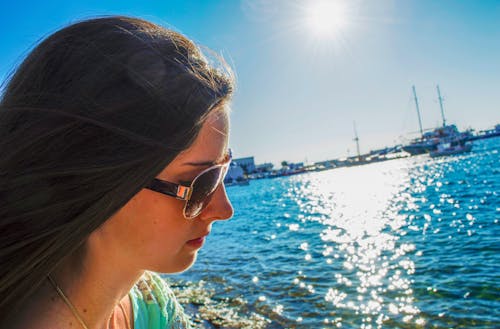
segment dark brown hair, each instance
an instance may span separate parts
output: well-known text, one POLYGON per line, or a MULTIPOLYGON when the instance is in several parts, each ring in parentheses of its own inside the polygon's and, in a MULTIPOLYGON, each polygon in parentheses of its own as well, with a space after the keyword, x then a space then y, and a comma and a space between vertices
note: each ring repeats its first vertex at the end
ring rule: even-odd
POLYGON ((30 295, 60 261, 83 245, 88 235, 123 206, 181 152, 192 144, 209 112, 221 106, 232 94, 233 82, 229 71, 212 66, 192 42, 180 34, 140 19, 114 16, 94 18, 73 24, 58 31, 41 42, 19 66, 5 86, 0 103, 0 322, 30 295))

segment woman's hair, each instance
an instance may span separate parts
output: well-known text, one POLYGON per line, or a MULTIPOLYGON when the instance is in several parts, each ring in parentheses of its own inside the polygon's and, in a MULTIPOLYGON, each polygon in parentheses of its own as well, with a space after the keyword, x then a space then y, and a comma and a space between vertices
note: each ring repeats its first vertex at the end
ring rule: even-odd
POLYGON ((192 144, 208 114, 230 98, 233 87, 232 75, 226 65, 212 66, 192 42, 180 34, 137 18, 111 16, 85 20, 61 29, 41 42, 19 66, 5 86, 0 101, 0 322, 37 289, 49 273, 67 256, 79 249, 91 233, 122 207, 180 153, 192 144))

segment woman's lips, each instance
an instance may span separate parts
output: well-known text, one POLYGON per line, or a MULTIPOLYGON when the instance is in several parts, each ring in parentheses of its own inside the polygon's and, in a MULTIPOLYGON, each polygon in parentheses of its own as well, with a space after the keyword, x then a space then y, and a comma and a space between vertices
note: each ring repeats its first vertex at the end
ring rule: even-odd
POLYGON ((198 238, 190 240, 187 243, 188 245, 195 248, 199 248, 203 246, 205 240, 205 236, 203 236, 198 238))

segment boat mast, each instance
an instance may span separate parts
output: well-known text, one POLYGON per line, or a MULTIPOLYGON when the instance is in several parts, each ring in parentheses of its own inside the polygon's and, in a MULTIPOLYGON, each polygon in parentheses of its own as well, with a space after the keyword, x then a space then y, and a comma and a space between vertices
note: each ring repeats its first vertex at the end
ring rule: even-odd
POLYGON ((419 126, 422 139, 423 137, 423 132, 421 119, 418 100, 416 93, 415 87, 413 84, 412 88, 414 97, 414 102, 415 100, 416 108, 419 122, 419 126))
POLYGON ((440 105, 441 112, 443 123, 443 127, 447 126, 446 125, 445 117, 444 112, 442 100, 443 102, 443 100, 441 96, 440 91, 439 85, 437 85, 437 89, 438 97, 440 105))
POLYGON ((353 124, 355 136, 354 140, 356 143, 357 148, 358 160, 359 161, 361 160, 359 144, 359 140, 356 127, 355 121, 353 121, 353 124))

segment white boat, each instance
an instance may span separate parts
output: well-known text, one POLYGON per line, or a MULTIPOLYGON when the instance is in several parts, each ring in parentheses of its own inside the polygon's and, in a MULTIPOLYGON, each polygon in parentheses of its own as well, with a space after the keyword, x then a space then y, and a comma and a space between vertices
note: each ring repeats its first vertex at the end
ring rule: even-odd
POLYGON ((247 179, 237 179, 233 180, 231 179, 229 180, 225 180, 224 184, 226 187, 233 186, 242 186, 249 185, 249 180, 247 179))
POLYGON ((436 152, 439 144, 456 143, 463 144, 472 137, 471 131, 466 131, 462 132, 458 130, 456 126, 452 124, 446 124, 442 102, 442 99, 438 85, 437 89, 443 123, 442 127, 436 128, 424 133, 422 127, 419 106, 417 97, 414 85, 412 88, 419 122, 421 137, 413 140, 408 144, 401 146, 403 150, 411 155, 417 155, 427 153, 436 152))
POLYGON ((409 144, 402 147, 404 151, 408 152, 412 155, 416 155, 421 154, 432 152, 437 150, 438 146, 441 144, 451 143, 453 141, 466 141, 471 137, 471 133, 469 131, 461 132, 458 130, 456 126, 452 124, 437 128, 423 134, 421 138, 413 141, 409 144))

